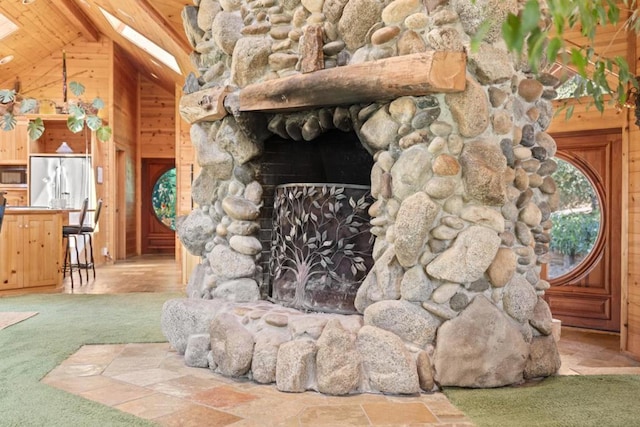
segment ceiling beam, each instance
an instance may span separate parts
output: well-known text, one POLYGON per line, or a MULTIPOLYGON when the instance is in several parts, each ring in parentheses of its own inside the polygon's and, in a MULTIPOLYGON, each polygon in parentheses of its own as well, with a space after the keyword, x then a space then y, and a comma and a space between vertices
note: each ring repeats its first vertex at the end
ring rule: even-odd
POLYGON ((51 0, 54 6, 58 8, 65 16, 81 33, 88 41, 95 42, 99 41, 101 33, 95 25, 78 6, 73 0, 51 0))
POLYGON ((174 41, 188 56, 193 50, 193 48, 188 41, 185 35, 179 33, 170 25, 166 21, 162 15, 150 4, 148 0, 138 0, 136 3, 167 35, 169 40, 174 41))

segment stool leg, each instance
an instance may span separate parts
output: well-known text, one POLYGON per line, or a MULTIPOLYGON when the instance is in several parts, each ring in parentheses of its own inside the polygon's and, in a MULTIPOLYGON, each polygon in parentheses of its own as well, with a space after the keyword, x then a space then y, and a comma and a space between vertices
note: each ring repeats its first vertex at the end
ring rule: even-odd
POLYGON ((84 266, 87 283, 89 282, 89 266, 90 268, 87 246, 87 237, 88 237, 86 233, 82 233, 84 247, 83 248, 84 263, 83 266, 84 266))
POLYGON ((67 243, 65 249, 65 256, 63 268, 63 277, 66 277, 67 268, 69 271, 71 282, 71 286, 72 290, 74 288, 73 271, 71 261, 70 240, 70 236, 65 236, 66 240, 67 238, 67 243))
POLYGON ((67 265, 69 254, 69 240, 68 236, 64 236, 62 237, 66 239, 65 254, 63 266, 63 278, 67 277, 66 276, 66 271, 68 267, 68 263, 67 265))
POLYGON ((73 267, 71 258, 70 243, 71 235, 67 236, 67 247, 65 255, 65 270, 66 270, 68 264, 69 272, 71 281, 71 286, 72 290, 74 288, 73 271, 73 267))
POLYGON ((89 240, 90 258, 91 267, 93 272, 93 277, 95 280, 96 275, 95 270, 94 256, 92 242, 92 234, 90 233, 88 233, 89 240))
MULTIPOLYGON (((79 253, 78 246, 78 241, 77 239, 78 235, 74 235, 75 246, 76 262, 76 267, 79 273, 80 285, 82 285, 82 277, 81 270, 79 253)), ((72 264, 71 270, 73 270, 73 266, 72 264)))

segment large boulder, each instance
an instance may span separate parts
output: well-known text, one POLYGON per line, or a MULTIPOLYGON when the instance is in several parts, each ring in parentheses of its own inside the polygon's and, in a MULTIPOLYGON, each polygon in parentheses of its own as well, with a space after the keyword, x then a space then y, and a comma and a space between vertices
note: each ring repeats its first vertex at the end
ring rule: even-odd
POLYGON ((191 335, 209 333, 211 322, 216 315, 227 307, 225 301, 215 300, 194 299, 186 298, 167 300, 163 305, 161 317, 161 328, 162 332, 172 347, 180 354, 184 354, 187 346, 188 340, 191 335))
POLYGON ((363 361, 363 368, 369 379, 370 387, 375 391, 398 394, 412 394, 420 391, 419 380, 416 363, 411 355, 405 347, 403 341, 395 334, 373 326, 365 325, 358 333, 356 344, 363 361))
POLYGON ((360 357, 355 346, 355 335, 345 330, 337 318, 328 322, 317 342, 318 349, 316 358, 317 370, 318 392, 333 395, 343 395, 355 391, 360 381, 360 357))
POLYGON ((222 375, 236 377, 245 375, 250 369, 253 355, 254 345, 254 339, 251 333, 245 329, 232 313, 220 313, 211 323, 210 336, 212 359, 217 364, 218 370, 222 375))
POLYGON ((442 324, 438 330, 434 360, 437 382, 443 386, 450 386, 480 388, 497 387, 514 384, 521 382, 529 354, 529 345, 525 341, 517 323, 511 320, 486 298, 481 295, 474 298, 471 304, 457 317, 442 324))

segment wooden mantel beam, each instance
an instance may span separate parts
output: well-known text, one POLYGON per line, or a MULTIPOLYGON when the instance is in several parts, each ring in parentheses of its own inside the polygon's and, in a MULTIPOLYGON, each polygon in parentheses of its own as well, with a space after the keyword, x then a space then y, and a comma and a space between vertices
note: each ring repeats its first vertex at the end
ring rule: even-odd
POLYGON ((431 51, 427 52, 388 58, 380 60, 315 71, 315 72, 266 81, 250 85, 240 90, 239 97, 240 111, 257 111, 286 112, 325 106, 345 105, 392 99, 403 96, 418 96, 446 92, 459 92, 465 90, 466 64, 466 54, 462 52, 431 51))

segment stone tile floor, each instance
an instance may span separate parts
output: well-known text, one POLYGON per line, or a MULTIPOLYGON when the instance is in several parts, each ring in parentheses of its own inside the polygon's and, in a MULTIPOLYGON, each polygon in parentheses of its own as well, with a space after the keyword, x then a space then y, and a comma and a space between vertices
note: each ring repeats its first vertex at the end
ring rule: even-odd
POLYGON ((143 418, 153 420, 164 426, 380 426, 472 426, 471 422, 440 393, 406 397, 367 394, 342 397, 325 396, 315 392, 297 393, 281 393, 271 385, 259 385, 249 381, 237 381, 213 374, 206 369, 190 368, 184 365, 183 359, 167 343, 149 344, 86 345, 47 375, 42 381, 52 386, 113 407, 143 418))
MULTIPOLYGON (((277 391, 273 385, 260 385, 247 381, 232 380, 211 373, 206 369, 190 368, 184 365, 183 360, 167 343, 149 344, 86 345, 43 378, 44 383, 155 422, 164 426, 310 426, 473 426, 472 422, 440 393, 435 393, 404 397, 367 394, 342 397, 325 396, 314 392, 298 393, 284 393, 277 391)), ((619 335, 563 327, 559 346, 563 362, 560 375, 575 375, 629 373, 640 374, 640 363, 618 352, 619 335)))
MULTIPOLYGON (((237 381, 212 374, 208 370, 186 367, 181 357, 164 344, 86 345, 43 378, 43 382, 55 387, 156 422, 160 425, 185 427, 194 426, 327 426, 472 426, 472 422, 440 393, 406 397, 375 395, 368 394, 344 397, 331 397, 312 392, 302 393, 281 393, 272 386, 258 385, 248 381, 237 381)), ((66 293, 105 293, 182 291, 174 258, 164 256, 140 256, 117 264, 100 267, 96 278, 72 289, 68 277, 62 290, 66 293)), ((640 374, 640 363, 618 352, 620 335, 563 327, 559 347, 563 363, 559 373, 565 375, 612 374, 640 374)))

